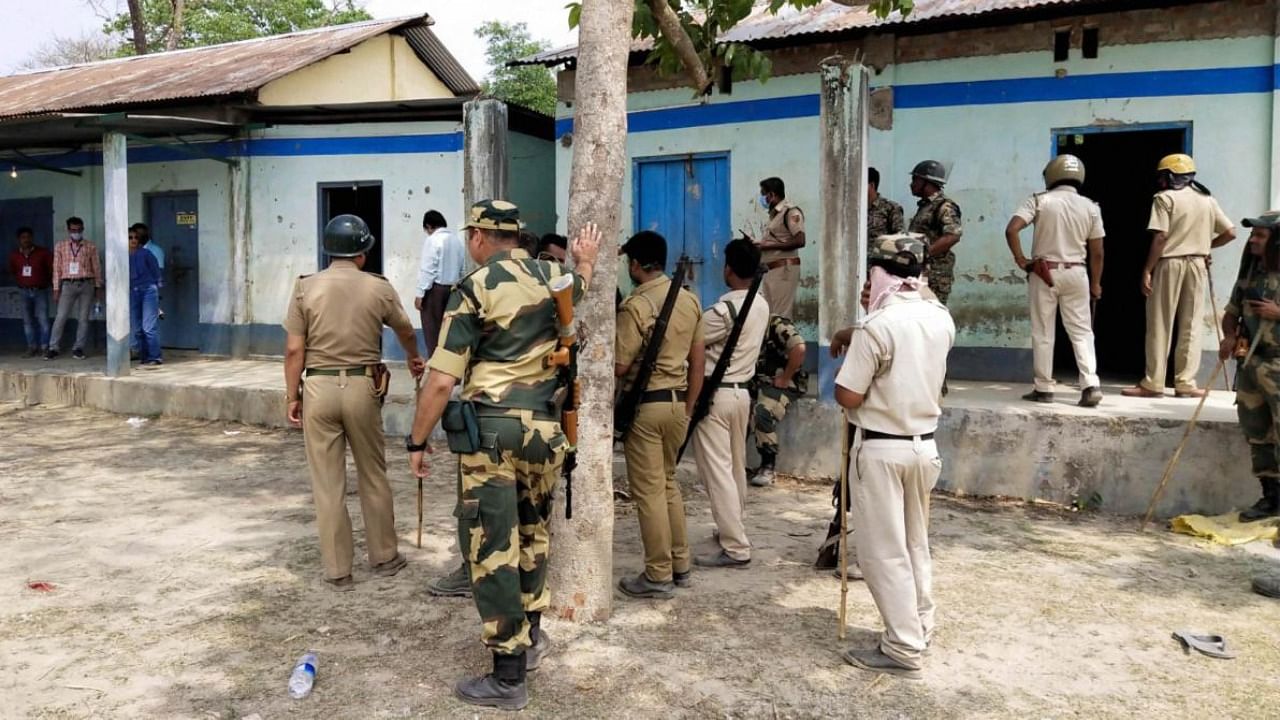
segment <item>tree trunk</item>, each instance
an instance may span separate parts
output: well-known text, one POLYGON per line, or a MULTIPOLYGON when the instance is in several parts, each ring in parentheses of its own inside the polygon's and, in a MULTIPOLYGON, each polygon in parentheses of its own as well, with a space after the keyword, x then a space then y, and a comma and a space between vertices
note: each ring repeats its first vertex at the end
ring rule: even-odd
POLYGON ((170 0, 172 11, 172 19, 166 42, 166 51, 177 50, 183 29, 183 22, 185 7, 185 0, 170 0))
POLYGON ((584 0, 581 16, 568 218, 569 236, 588 221, 597 224, 603 235, 597 270, 584 302, 578 308, 580 327, 591 328, 580 353, 579 377, 582 385, 578 466, 574 474, 574 519, 565 521, 562 508, 556 514, 550 572, 553 612, 557 617, 587 622, 607 620, 612 608, 612 557, 614 513, 612 491, 614 364, 616 257, 619 236, 623 177, 626 166, 626 95, 628 62, 634 4, 629 0, 584 0))
POLYGON ((142 0, 128 0, 128 7, 133 36, 132 39, 136 55, 146 55, 148 48, 147 48, 146 25, 142 4, 142 0))
POLYGON ((711 83, 706 69, 690 37, 681 24, 679 17, 666 0, 646 0, 652 12, 663 36, 672 46, 684 69, 697 96, 705 94, 711 83))

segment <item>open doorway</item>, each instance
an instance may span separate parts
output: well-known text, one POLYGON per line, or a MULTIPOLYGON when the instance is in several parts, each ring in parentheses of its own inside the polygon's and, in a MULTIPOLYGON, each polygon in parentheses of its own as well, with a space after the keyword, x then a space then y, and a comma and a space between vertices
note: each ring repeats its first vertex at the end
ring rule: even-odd
POLYGON ((336 183, 319 183, 318 267, 322 270, 328 266, 328 259, 323 250, 323 233, 325 225, 334 217, 344 214, 357 215, 366 222, 377 242, 369 252, 364 268, 366 272, 381 274, 383 270, 383 249, 385 242, 383 235, 382 183, 378 181, 355 181, 336 183))
MULTIPOLYGON (((1099 374, 1108 380, 1132 381, 1141 378, 1145 369, 1145 300, 1140 291, 1141 274, 1151 242, 1148 226, 1152 198, 1156 191, 1156 165, 1169 153, 1191 152, 1191 127, 1189 123, 1097 128, 1073 128, 1053 130, 1054 154, 1069 153, 1078 156, 1087 168, 1083 194, 1100 204, 1106 232, 1102 298, 1097 305, 1094 325, 1099 374)), ((1059 318, 1055 346, 1055 373, 1075 380, 1077 372, 1071 346, 1059 318)))

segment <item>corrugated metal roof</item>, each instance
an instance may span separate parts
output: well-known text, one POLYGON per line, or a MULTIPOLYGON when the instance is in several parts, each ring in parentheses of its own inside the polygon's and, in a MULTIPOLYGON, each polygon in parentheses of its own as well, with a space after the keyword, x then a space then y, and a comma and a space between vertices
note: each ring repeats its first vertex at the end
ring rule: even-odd
MULTIPOLYGON (((767 3, 761 3, 753 13, 720 37, 720 42, 747 42, 776 41, 806 35, 825 35, 871 30, 877 27, 904 25, 971 16, 979 16, 1011 11, 1027 10, 1056 5, 1064 6, 1094 4, 1106 0, 915 0, 913 11, 905 17, 896 12, 885 19, 878 18, 865 7, 852 7, 829 1, 805 10, 797 10, 787 7, 775 15, 767 11, 767 3)), ((512 64, 537 64, 551 66, 562 64, 576 58, 577 46, 567 46, 534 55, 512 64)), ((652 48, 652 40, 633 42, 631 52, 645 52, 652 48)))
POLYGON ((402 31, 407 41, 421 60, 428 66, 455 95, 474 95, 480 92, 481 88, 447 49, 434 32, 426 24, 407 28, 402 31))
POLYGON ((350 48, 370 38, 402 28, 414 28, 431 24, 427 15, 361 22, 225 44, 27 72, 0 78, 0 117, 94 108, 106 108, 185 99, 250 93, 278 78, 350 48))

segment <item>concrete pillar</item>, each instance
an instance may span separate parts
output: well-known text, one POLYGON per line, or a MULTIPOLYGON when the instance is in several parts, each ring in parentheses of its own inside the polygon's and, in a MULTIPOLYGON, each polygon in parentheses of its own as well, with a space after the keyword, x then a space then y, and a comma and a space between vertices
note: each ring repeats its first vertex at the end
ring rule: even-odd
POLYGON ((1269 199, 1268 208, 1280 208, 1280 5, 1277 5, 1273 18, 1273 58, 1272 69, 1273 77, 1271 97, 1271 135, 1270 154, 1269 199))
POLYGON ((820 73, 820 185, 823 227, 820 249, 819 321, 818 326, 820 395, 824 401, 834 402, 834 378, 840 364, 827 353, 832 336, 839 330, 849 326, 863 313, 858 299, 866 272, 866 189, 868 126, 867 118, 869 74, 862 66, 835 55, 822 61, 820 73))
POLYGON ((507 107, 502 101, 491 99, 480 99, 465 103, 463 110, 464 140, 464 213, 476 202, 485 199, 508 199, 507 107))
POLYGON ((250 300, 251 286, 248 269, 250 248, 249 227, 249 157, 244 157, 238 164, 228 166, 230 194, 231 268, 228 292, 231 299, 231 312, 230 353, 232 357, 243 358, 249 355, 252 317, 250 300))
POLYGON ((107 340, 107 375, 112 378, 129 375, 130 292, 129 281, 128 224, 127 141, 125 135, 115 132, 105 132, 102 141, 104 206, 105 277, 107 340))

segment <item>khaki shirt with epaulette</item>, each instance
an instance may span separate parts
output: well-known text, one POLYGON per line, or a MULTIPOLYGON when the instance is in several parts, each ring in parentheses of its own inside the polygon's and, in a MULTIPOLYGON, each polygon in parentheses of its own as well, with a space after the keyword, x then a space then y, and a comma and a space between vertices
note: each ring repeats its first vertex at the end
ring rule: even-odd
POLYGON ((392 285, 382 276, 361 271, 352 261, 335 259, 329 268, 316 274, 299 277, 295 282, 283 326, 287 333, 305 337, 305 368, 347 368, 373 365, 382 361, 382 327, 389 326, 398 334, 413 332, 412 325, 392 285))
MULTIPOLYGON (((765 229, 764 240, 782 243, 790 243, 795 236, 805 231, 805 221, 803 211, 790 201, 783 198, 770 212, 770 219, 765 229)), ((783 250, 772 249, 762 251, 761 261, 766 264, 773 261, 787 258, 798 257, 797 249, 783 250)))
MULTIPOLYGON (((637 286, 622 304, 617 317, 617 337, 615 345, 615 363, 630 366, 622 386, 624 392, 630 389, 639 371, 639 367, 656 321, 661 311, 672 281, 664 275, 637 286)), ((689 290, 681 288, 673 308, 654 368, 645 390, 687 389, 688 357, 691 345, 703 342, 702 313, 698 300, 689 290)))

